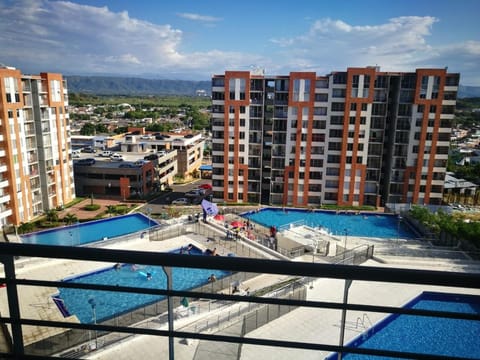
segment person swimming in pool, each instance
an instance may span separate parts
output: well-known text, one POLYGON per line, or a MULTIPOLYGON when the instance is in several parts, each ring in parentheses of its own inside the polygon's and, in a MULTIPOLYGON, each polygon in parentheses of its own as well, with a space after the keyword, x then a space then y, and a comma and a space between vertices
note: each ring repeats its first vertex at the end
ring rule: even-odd
POLYGON ((152 278, 152 274, 149 272, 146 273, 146 278, 147 280, 151 280, 152 278))

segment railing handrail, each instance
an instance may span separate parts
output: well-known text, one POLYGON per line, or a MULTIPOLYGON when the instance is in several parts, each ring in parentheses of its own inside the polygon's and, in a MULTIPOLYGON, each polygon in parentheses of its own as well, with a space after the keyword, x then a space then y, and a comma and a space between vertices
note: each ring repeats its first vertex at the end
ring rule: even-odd
POLYGON ((408 283, 428 285, 474 288, 480 288, 480 274, 474 273, 448 272, 432 270, 422 270, 376 267, 360 267, 347 265, 313 264, 306 262, 292 262, 276 260, 218 256, 214 257, 192 256, 187 263, 184 255, 156 252, 64 246, 5 243, 0 243, 0 257, 23 256, 46 258, 57 258, 77 260, 99 261, 117 263, 132 263, 144 265, 213 269, 235 271, 316 277, 398 283, 408 283))
POLYGON ((172 297, 189 297, 266 304, 342 310, 352 310, 364 312, 391 313, 429 316, 480 321, 480 314, 449 312, 377 305, 372 305, 343 302, 335 302, 234 295, 210 292, 158 289, 135 287, 16 278, 14 259, 18 256, 57 259, 65 259, 117 263, 130 263, 163 266, 166 272, 169 267, 179 267, 213 269, 241 272, 278 274, 305 277, 345 279, 345 285, 353 280, 377 282, 400 283, 444 286, 476 289, 480 289, 480 274, 438 271, 323 264, 304 262, 295 262, 220 256, 188 256, 187 262, 185 255, 157 252, 136 251, 82 247, 4 243, 0 243, 0 261, 4 263, 6 276, 0 280, 6 283, 10 312, 10 317, 0 317, 0 322, 11 324, 14 349, 13 358, 23 358, 24 352, 21 327, 26 325, 72 329, 164 336, 169 338, 169 354, 173 360, 173 338, 187 338, 243 344, 248 344, 290 348, 377 355, 405 358, 430 359, 463 359, 465 358, 391 350, 358 348, 349 346, 275 339, 255 338, 180 331, 174 330, 171 305, 169 305, 169 330, 164 330, 100 324, 89 324, 21 318, 19 308, 17 290, 18 285, 27 285, 102 290, 143 294, 165 295, 170 303, 172 297))

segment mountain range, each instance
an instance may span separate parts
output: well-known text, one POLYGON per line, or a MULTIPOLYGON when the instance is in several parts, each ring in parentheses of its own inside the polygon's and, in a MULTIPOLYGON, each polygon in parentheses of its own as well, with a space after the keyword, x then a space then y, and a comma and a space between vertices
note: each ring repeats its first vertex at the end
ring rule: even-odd
POLYGON ((74 93, 83 93, 97 95, 179 95, 194 96, 198 90, 203 90, 209 95, 211 91, 211 81, 168 80, 164 79, 149 79, 130 77, 96 76, 65 76, 67 81, 68 91, 74 93))
MULTIPOLYGON (((97 76, 66 76, 69 92, 76 93, 84 93, 98 95, 179 95, 192 96, 196 95, 198 90, 203 90, 209 96, 211 92, 211 80, 201 81, 179 80, 155 79, 149 79, 133 77, 97 76)), ((480 97, 480 86, 467 86, 459 85, 458 98, 476 97, 480 97)))

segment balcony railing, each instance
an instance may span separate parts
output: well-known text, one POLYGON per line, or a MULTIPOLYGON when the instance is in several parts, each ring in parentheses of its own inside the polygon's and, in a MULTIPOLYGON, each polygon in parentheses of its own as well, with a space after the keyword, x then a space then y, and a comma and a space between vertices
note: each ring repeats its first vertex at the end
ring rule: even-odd
MULTIPOLYGON (((168 359, 174 359, 174 338, 194 339, 234 344, 239 346, 254 345, 301 350, 337 352, 420 359, 463 359, 462 357, 435 355, 394 350, 384 350, 344 346, 342 335, 338 345, 321 343, 321 339, 314 342, 296 341, 285 337, 271 339, 228 334, 214 334, 200 330, 175 330, 174 323, 173 299, 177 297, 187 297, 268 305, 272 304, 278 307, 305 307, 315 309, 337 310, 342 312, 342 334, 345 329, 345 312, 352 311, 405 314, 480 321, 480 314, 472 314, 392 307, 384 304, 376 305, 348 303, 348 290, 352 281, 444 286, 456 288, 466 288, 478 294, 480 286, 480 274, 432 271, 324 264, 255 259, 225 256, 189 256, 187 262, 184 255, 165 253, 118 250, 84 247, 46 246, 12 243, 0 243, 0 261, 4 264, 5 276, 0 278, 0 283, 6 283, 6 295, 8 299, 9 316, 0 316, 0 324, 7 324, 11 325, 12 341, 11 351, 0 353, 8 358, 39 358, 26 353, 22 331, 24 327, 37 326, 49 328, 83 330, 101 334, 112 333, 152 335, 168 339, 168 359), (150 328, 101 324, 89 324, 22 318, 19 303, 18 288, 29 286, 72 288, 159 295, 167 296, 167 308, 166 319, 169 329, 163 330, 150 328), (287 275, 302 279, 327 278, 345 280, 345 286, 343 302, 317 301, 287 297, 244 296, 202 291, 184 291, 172 290, 171 267, 178 267, 225 270, 232 272, 242 272, 287 275), (162 266, 169 280, 167 289, 152 289, 137 287, 76 283, 18 277, 16 260, 19 257, 32 257, 50 259, 67 259, 85 262, 93 261, 162 266)), ((44 353, 40 358, 53 358, 53 354, 44 353)))

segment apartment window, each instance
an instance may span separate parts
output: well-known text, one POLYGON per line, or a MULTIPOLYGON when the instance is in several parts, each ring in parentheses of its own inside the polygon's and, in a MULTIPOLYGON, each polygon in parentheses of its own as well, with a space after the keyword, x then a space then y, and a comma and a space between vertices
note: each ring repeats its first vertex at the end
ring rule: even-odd
POLYGON ((329 135, 331 138, 334 137, 342 137, 343 135, 343 131, 339 129, 330 129, 329 134, 329 135))
POLYGON ((386 113, 386 104, 382 103, 373 103, 372 106, 372 115, 385 115, 386 113))
POLYGON ((224 78, 213 78, 212 81, 212 87, 223 87, 224 85, 224 78))
POLYGON ((333 75, 333 83, 336 84, 346 84, 347 80, 347 73, 345 72, 338 72, 333 75))
POLYGON ((355 119, 354 115, 353 117, 350 117, 349 120, 349 124, 355 124, 356 117, 355 119))
POLYGON ((233 78, 229 80, 229 96, 230 100, 245 100, 245 94, 246 80, 243 78, 233 78))
POLYGON ((338 155, 328 155, 327 159, 327 163, 340 163, 340 156, 338 155))
POLYGON ((310 93, 310 89, 311 83, 309 79, 296 79, 294 80, 293 89, 293 101, 309 101, 310 93))
MULTIPOLYGON (((342 147, 342 144, 339 142, 329 142, 328 146, 328 150, 331 151, 340 151, 342 147)), ((352 144, 347 144, 350 145, 352 144)))
POLYGON ((363 157, 359 156, 358 158, 357 156, 356 162, 361 164, 363 161, 363 157))
POLYGON ((401 87, 407 89, 415 89, 416 85, 416 76, 412 74, 413 75, 404 75, 401 80, 401 87))
POLYGON ((421 82, 420 93, 420 98, 422 99, 426 99, 427 95, 428 83, 428 76, 422 76, 421 82))
POLYGON ((386 76, 376 76, 374 87, 377 88, 387 88, 388 86, 388 77, 386 76))
POLYGON ((315 107, 314 110, 314 115, 327 115, 327 108, 325 107, 315 107))
POLYGON ((318 102, 327 102, 328 100, 328 95, 327 93, 317 94, 319 93, 315 94, 315 101, 318 102))
POLYGON ((343 112, 345 108, 345 103, 337 102, 333 102, 331 105, 331 111, 339 111, 343 112))
POLYGON ((367 111, 368 104, 366 103, 362 103, 361 106, 361 110, 363 111, 367 111))
POLYGON ((345 98, 346 92, 346 90, 344 89, 338 88, 334 88, 332 91, 332 97, 335 98, 345 98))
POLYGON ((322 79, 320 80, 316 80, 315 86, 317 87, 315 88, 328 88, 328 79, 322 79))
POLYGON ((348 143, 347 146, 347 151, 353 151, 353 143, 348 143))
POLYGON ((313 135, 312 133, 312 141, 317 142, 324 142, 325 140, 325 135, 323 134, 314 133, 313 135))
POLYGON ((430 111, 428 112, 432 113, 436 113, 437 107, 436 109, 436 105, 431 105, 430 107, 430 111))
POLYGON ((330 124, 333 125, 343 125, 343 116, 331 116, 330 119, 330 124))
POLYGON ((355 103, 351 103, 350 106, 350 110, 352 111, 356 111, 357 107, 357 104, 355 103))

